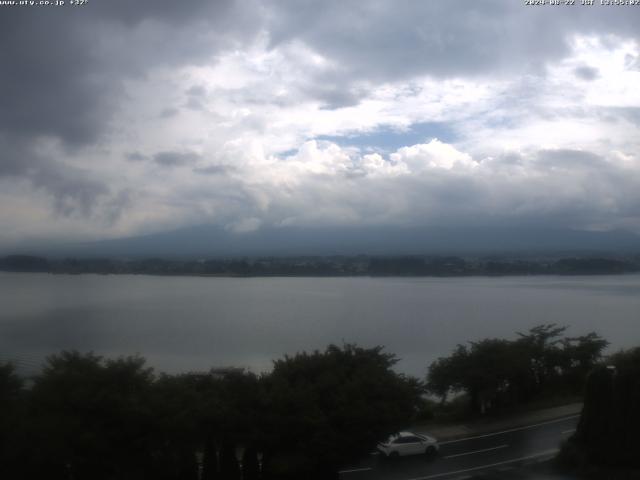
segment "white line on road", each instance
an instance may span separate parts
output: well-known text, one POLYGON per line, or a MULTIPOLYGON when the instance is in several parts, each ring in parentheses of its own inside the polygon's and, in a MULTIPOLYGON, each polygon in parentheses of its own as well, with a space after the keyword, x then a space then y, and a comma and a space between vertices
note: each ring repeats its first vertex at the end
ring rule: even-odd
POLYGON ((439 442, 440 445, 451 444, 480 438, 484 438, 522 430, 533 428, 540 426, 556 423, 558 423, 575 418, 577 418, 581 415, 577 414, 577 415, 568 416, 562 418, 539 423, 531 425, 509 429, 498 432, 491 433, 458 439, 449 441, 439 442))
POLYGON ((473 454, 486 452, 499 449, 506 448, 509 446, 505 444, 499 446, 468 452, 457 454, 445 456, 442 458, 447 459, 454 458, 473 454))
POLYGON ((338 472, 339 474, 354 473, 358 472, 369 471, 373 469, 370 467, 362 467, 364 468, 359 468, 346 470, 342 470, 338 472))
POLYGON ((560 449, 551 449, 531 455, 514 459, 476 467, 460 470, 440 473, 427 476, 411 478, 406 480, 427 480, 437 478, 465 473, 473 471, 481 470, 511 463, 533 459, 557 453, 560 449))
POLYGON ((577 430, 575 429, 571 429, 563 431, 562 430, 561 434, 564 435, 568 434, 573 433, 577 430))

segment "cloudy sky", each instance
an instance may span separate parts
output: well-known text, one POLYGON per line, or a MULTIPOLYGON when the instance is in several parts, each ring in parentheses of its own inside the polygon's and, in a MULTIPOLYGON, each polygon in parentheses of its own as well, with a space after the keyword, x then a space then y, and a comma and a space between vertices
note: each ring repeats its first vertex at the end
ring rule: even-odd
POLYGON ((38 240, 81 240, 121 237, 210 223, 245 236, 264 227, 366 225, 540 225, 592 230, 625 229, 640 232, 640 6, 525 6, 523 1, 368 1, 90 0, 86 6, 0 7, 0 246, 10 246, 38 240))

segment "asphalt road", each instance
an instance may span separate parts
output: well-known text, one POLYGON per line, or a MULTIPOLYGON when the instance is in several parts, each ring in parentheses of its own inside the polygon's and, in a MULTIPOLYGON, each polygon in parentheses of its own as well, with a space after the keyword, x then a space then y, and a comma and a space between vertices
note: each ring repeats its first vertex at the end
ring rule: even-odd
POLYGON ((577 424, 579 415, 571 416, 547 421, 532 425, 440 443, 440 452, 436 458, 430 459, 423 456, 405 457, 392 460, 383 459, 376 455, 372 455, 359 464, 343 469, 340 473, 341 480, 448 480, 467 477, 490 470, 503 470, 522 463, 549 458, 555 454, 562 441, 572 434, 577 424))

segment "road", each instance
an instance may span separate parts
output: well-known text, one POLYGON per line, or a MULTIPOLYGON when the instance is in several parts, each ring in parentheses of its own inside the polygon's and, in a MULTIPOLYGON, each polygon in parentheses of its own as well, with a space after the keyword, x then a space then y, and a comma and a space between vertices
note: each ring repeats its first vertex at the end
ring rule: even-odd
POLYGON ((343 469, 340 473, 341 480, 449 480, 457 478, 468 478, 475 474, 494 469, 505 469, 522 463, 551 457, 556 453, 562 441, 572 434, 576 427, 580 415, 573 415, 566 417, 502 431, 449 441, 441 443, 439 455, 433 460, 421 456, 400 458, 396 460, 386 460, 374 455, 351 467, 343 469))

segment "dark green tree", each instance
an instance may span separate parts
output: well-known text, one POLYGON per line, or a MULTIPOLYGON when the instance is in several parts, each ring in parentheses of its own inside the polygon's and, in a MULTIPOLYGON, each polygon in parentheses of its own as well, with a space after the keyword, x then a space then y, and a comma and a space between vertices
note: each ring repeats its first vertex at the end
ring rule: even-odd
POLYGON ((563 339, 561 343, 562 347, 562 354, 561 367, 563 374, 562 382, 567 382, 568 386, 574 391, 579 391, 583 386, 588 374, 593 370, 600 361, 602 357, 602 353, 609 343, 594 332, 591 332, 582 336, 563 339))
POLYGON ((23 452, 27 445, 22 424, 26 421, 23 402, 24 395, 22 379, 15 372, 15 367, 10 363, 1 363, 0 368, 0 476, 6 478, 17 478, 24 462, 23 452))
POLYGON ((150 403, 150 386, 154 376, 151 369, 145 367, 143 358, 131 357, 108 361, 92 354, 83 355, 76 352, 64 352, 49 357, 43 371, 36 379, 32 390, 29 414, 34 456, 29 466, 35 468, 34 476, 45 473, 47 477, 83 479, 134 478, 143 474, 147 469, 151 460, 149 456, 153 418, 148 407, 150 403))
POLYGON ((266 474, 276 478, 333 478, 341 465, 359 458, 371 451, 380 440, 408 424, 420 404, 421 386, 418 381, 398 374, 391 369, 396 362, 395 356, 383 352, 381 347, 367 349, 348 344, 341 347, 331 345, 324 352, 302 353, 276 361, 272 373, 265 381, 270 425, 267 429, 271 434, 267 444, 270 448, 265 459, 266 474))
POLYGON ((229 441, 225 441, 222 445, 220 463, 220 478, 223 480, 240 480, 241 476, 240 466, 236 454, 236 445, 229 441))
POLYGON ((563 448, 561 458, 566 462, 583 467, 587 465, 594 466, 635 468, 635 475, 623 478, 637 478, 640 470, 640 438, 638 434, 640 427, 640 365, 640 347, 630 350, 617 353, 610 358, 607 366, 601 365, 596 367, 589 376, 586 387, 584 405, 576 433, 563 448))
POLYGON ((472 410, 482 414, 489 408, 501 407, 526 402, 546 392, 578 393, 582 390, 586 376, 599 360, 607 342, 593 332, 580 337, 561 338, 567 327, 557 327, 553 323, 533 327, 525 334, 520 333, 516 340, 488 339, 457 346, 449 357, 440 357, 428 367, 427 388, 432 394, 437 395, 444 401, 449 393, 466 393, 469 397, 472 410))
POLYGON ((197 453, 201 452, 203 456, 203 478, 216 478, 218 470, 215 452, 215 440, 220 430, 220 419, 223 403, 221 399, 221 380, 207 374, 189 373, 177 375, 161 375, 153 386, 154 395, 152 407, 156 421, 154 426, 156 442, 154 447, 156 451, 158 474, 161 478, 174 479, 193 478, 197 469, 197 453))
POLYGON ((210 436, 205 439, 203 451, 202 468, 202 480, 216 480, 220 478, 219 473, 218 455, 213 438, 210 436))
POLYGON ((518 348, 529 358, 529 375, 527 388, 530 390, 530 397, 541 391, 548 382, 555 380, 560 373, 557 368, 564 361, 562 350, 559 345, 562 343, 562 334, 569 328, 565 326, 559 327, 554 324, 543 324, 531 328, 526 334, 518 332, 520 338, 516 343, 518 348))
POLYGON ((242 480, 259 480, 260 476, 258 456, 258 450, 253 446, 249 446, 244 450, 242 460, 242 480))
POLYGON ((450 393, 460 390, 462 387, 460 381, 464 372, 458 370, 464 367, 463 363, 459 360, 467 354, 466 348, 459 345, 450 357, 441 357, 431 363, 428 369, 426 388, 432 394, 441 398, 441 404, 445 403, 450 393))
POLYGON ((469 397, 472 410, 479 413, 484 413, 488 408, 503 403, 510 403, 515 392, 513 387, 517 382, 518 374, 526 369, 526 362, 522 353, 510 341, 498 339, 487 339, 477 342, 471 342, 469 346, 458 345, 450 357, 440 358, 429 367, 427 387, 432 393, 442 396, 450 392, 465 392, 469 397))

